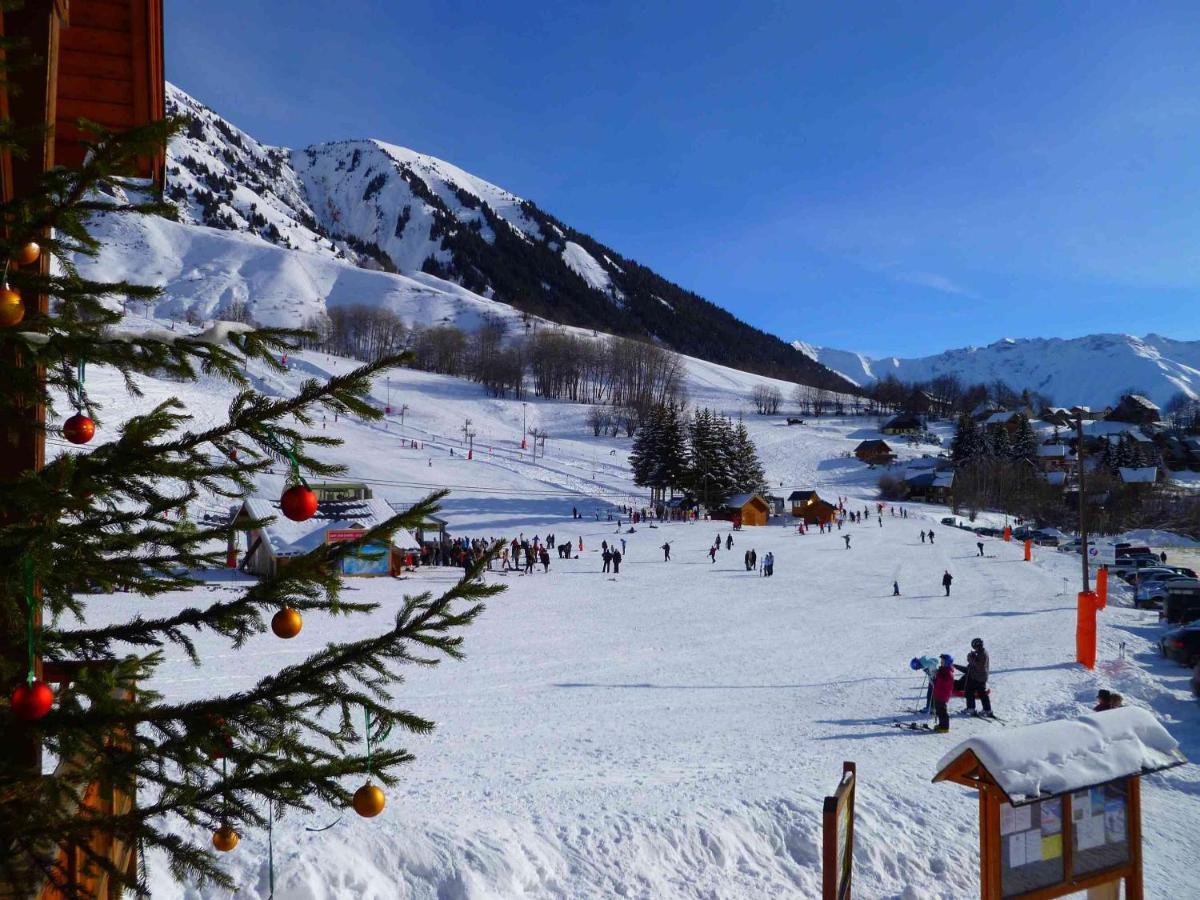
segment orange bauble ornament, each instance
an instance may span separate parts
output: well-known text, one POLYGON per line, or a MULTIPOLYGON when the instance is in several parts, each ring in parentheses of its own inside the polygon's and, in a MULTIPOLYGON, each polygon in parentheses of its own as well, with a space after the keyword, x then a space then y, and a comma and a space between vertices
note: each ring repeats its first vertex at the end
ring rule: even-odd
POLYGON ((374 817, 381 813, 385 807, 386 799, 384 792, 374 784, 368 782, 358 789, 353 796, 352 805, 355 812, 360 816, 366 818, 374 817))
POLYGON ((305 521, 311 518, 317 512, 318 502, 316 494, 306 486, 302 484, 297 484, 289 488, 282 494, 280 503, 282 511, 287 518, 294 521, 305 521))
POLYGON ((213 835, 212 840, 213 846, 218 850, 222 852, 230 852, 237 846, 240 840, 239 836, 235 830, 229 825, 222 825, 213 835))
POLYGON ((299 634, 303 625, 301 614, 293 608, 285 607, 274 615, 271 622, 272 631, 278 637, 284 639, 291 639, 299 634))
POLYGON ((17 253, 16 260, 20 265, 29 265, 37 261, 41 254, 40 244, 30 241, 23 245, 17 253))
POLYGON ((7 285, 0 289, 0 327, 11 327, 17 325, 23 320, 25 313, 23 301, 19 293, 7 285))
POLYGON ((90 417, 78 412, 64 423, 62 431, 67 440, 75 444, 87 444, 94 436, 96 428, 94 421, 90 417))
POLYGON ((11 709, 15 717, 23 721, 33 721, 44 717, 50 710, 53 704, 54 696, 50 687, 43 680, 36 679, 31 682, 23 682, 14 689, 11 696, 11 709))

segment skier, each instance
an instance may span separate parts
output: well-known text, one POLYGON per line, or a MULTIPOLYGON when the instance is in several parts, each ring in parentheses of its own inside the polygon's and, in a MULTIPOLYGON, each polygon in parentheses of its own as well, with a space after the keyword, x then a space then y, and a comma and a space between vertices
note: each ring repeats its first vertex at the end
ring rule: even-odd
POLYGON ((900 596, 900 590, 898 585, 898 581, 893 581, 893 596, 900 596))
POLYGON ((614 575, 619 574, 619 570, 622 557, 622 553, 614 548, 612 554, 612 570, 614 575))
POLYGON ((620 539, 621 547, 621 551, 623 555, 626 551, 626 540, 623 538, 620 539))
POLYGON ((953 658, 948 654, 941 654, 940 659, 940 665, 933 676, 932 693, 937 723, 936 732, 943 733, 949 732, 950 726, 947 704, 953 695, 955 677, 953 665, 953 658))
POLYGON ((606 547, 602 553, 603 566, 602 567, 602 573, 607 573, 610 571, 613 555, 606 547))
POLYGON ((945 596, 950 596, 950 590, 953 577, 948 570, 945 570, 942 580, 942 584, 945 590, 945 596))
POLYGON ((845 543, 845 549, 849 550, 851 542, 851 536, 852 535, 848 534, 843 535, 843 539, 845 543))
POLYGON ((748 548, 744 555, 744 562, 746 571, 750 571, 753 569, 751 552, 748 548))
POLYGON ((978 552, 980 557, 984 557, 984 546, 982 540, 977 543, 978 552))
POLYGON ((774 559, 773 552, 769 551, 764 558, 764 575, 767 577, 773 577, 774 559))
POLYGON ((994 719, 987 687, 990 665, 990 660, 982 639, 977 637, 971 641, 972 650, 968 654, 966 667, 957 667, 966 674, 964 688, 967 714, 975 715, 975 697, 979 697, 982 707, 982 716, 994 719))
POLYGON ((931 528, 928 532, 928 537, 930 545, 934 544, 934 533, 931 528))
POLYGON ((920 533, 921 544, 926 542, 926 534, 924 530, 923 529, 920 533))
POLYGON ((757 554, 755 550, 751 548, 749 555, 749 569, 752 571, 756 570, 757 566, 757 554))
POLYGON ((669 542, 663 544, 661 548, 664 553, 664 561, 670 561, 670 546, 669 542))
POLYGON ((726 539, 726 549, 728 550, 732 548, 733 544, 733 538, 731 532, 726 539))
POLYGON ((709 554, 711 563, 715 563, 716 556, 717 550, 717 546, 715 545, 710 547, 709 554))
POLYGON ((550 556, 547 547, 542 547, 540 554, 540 560, 544 568, 544 572, 548 573, 550 562, 550 556))

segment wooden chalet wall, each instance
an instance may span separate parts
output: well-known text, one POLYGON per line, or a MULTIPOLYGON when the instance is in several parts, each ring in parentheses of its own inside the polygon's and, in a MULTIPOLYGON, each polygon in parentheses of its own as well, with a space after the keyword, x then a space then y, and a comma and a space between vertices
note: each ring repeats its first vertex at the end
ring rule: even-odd
MULTIPOLYGON (((67 18, 60 36, 55 142, 55 163, 71 167, 82 164, 84 151, 79 139, 84 136, 75 122, 82 117, 116 131, 164 118, 165 106, 162 0, 68 0, 67 18)), ((162 153, 143 162, 139 175, 161 180, 163 157, 162 153)))

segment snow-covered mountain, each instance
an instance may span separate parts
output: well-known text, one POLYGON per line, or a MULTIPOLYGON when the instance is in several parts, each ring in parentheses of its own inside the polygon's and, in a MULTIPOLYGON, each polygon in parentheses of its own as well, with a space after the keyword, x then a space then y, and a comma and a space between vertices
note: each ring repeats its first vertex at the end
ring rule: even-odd
MULTIPOLYGON (((186 231, 174 235, 177 242, 205 227, 249 237, 229 258, 215 255, 189 270, 197 281, 223 285, 217 293, 201 284, 180 292, 165 284, 177 301, 203 315, 213 315, 235 300, 245 302, 258 320, 297 325, 335 299, 321 296, 309 273, 327 263, 326 276, 346 265, 392 273, 444 293, 468 295, 562 324, 657 341, 683 354, 792 380, 847 388, 843 380, 777 337, 753 328, 717 306, 569 226, 526 200, 444 161, 376 139, 326 143, 293 150, 264 145, 174 86, 168 86, 167 111, 189 118, 189 125, 168 147, 166 196, 177 204, 186 231), (304 303, 266 302, 258 285, 287 280, 303 269, 304 303), (290 252, 283 257, 266 251, 279 247, 290 252)), ((376 303, 376 296, 364 289, 353 302, 376 303)), ((375 283, 386 293, 399 287, 385 280, 375 283)))
POLYGON ((948 373, 968 384, 1001 380, 1018 389, 1038 390, 1060 405, 1086 404, 1097 408, 1115 402, 1120 394, 1134 388, 1161 405, 1178 392, 1200 398, 1200 341, 1180 341, 1154 334, 1143 337, 1115 334, 1098 334, 1070 339, 1047 338, 1003 339, 983 347, 969 347, 918 358, 869 358, 861 354, 809 345, 799 341, 792 344, 796 349, 861 385, 892 375, 904 381, 922 381, 948 373))

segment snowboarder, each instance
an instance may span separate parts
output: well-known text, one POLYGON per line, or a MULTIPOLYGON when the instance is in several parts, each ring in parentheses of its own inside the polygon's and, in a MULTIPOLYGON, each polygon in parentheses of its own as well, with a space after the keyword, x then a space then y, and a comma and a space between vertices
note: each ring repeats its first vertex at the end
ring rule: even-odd
POLYGON ((611 553, 606 547, 602 553, 603 566, 602 567, 602 573, 609 573, 613 557, 612 551, 611 553))
POLYGON ((844 534, 843 538, 845 545, 845 549, 849 550, 851 542, 851 534, 844 534))
POLYGON ((982 639, 977 637, 972 640, 971 645, 972 649, 968 654, 966 667, 959 667, 965 674, 964 690, 966 703, 967 714, 975 715, 975 697, 979 697, 982 707, 982 715, 989 718, 994 718, 987 686, 990 667, 990 660, 982 639))
POLYGON ((978 553, 980 557, 984 557, 984 546, 982 541, 977 542, 978 553))
POLYGON ((898 581, 893 581, 893 596, 900 596, 900 590, 898 585, 898 581))
POLYGON ((726 549, 728 550, 732 548, 733 544, 733 538, 731 532, 726 539, 726 549))
POLYGON ((619 574, 619 570, 622 557, 622 553, 614 548, 612 554, 612 570, 614 575, 619 574))
POLYGON ((933 676, 932 693, 937 721, 937 727, 933 730, 940 733, 947 733, 950 729, 950 723, 947 705, 953 694, 955 678, 953 664, 953 658, 948 654, 941 654, 940 659, 940 665, 933 676))
POLYGON ((663 544, 661 548, 664 553, 664 561, 670 561, 670 546, 669 542, 663 544))
POLYGON ((945 590, 945 596, 950 596, 950 590, 953 579, 953 577, 948 570, 945 570, 942 580, 942 584, 945 590))

